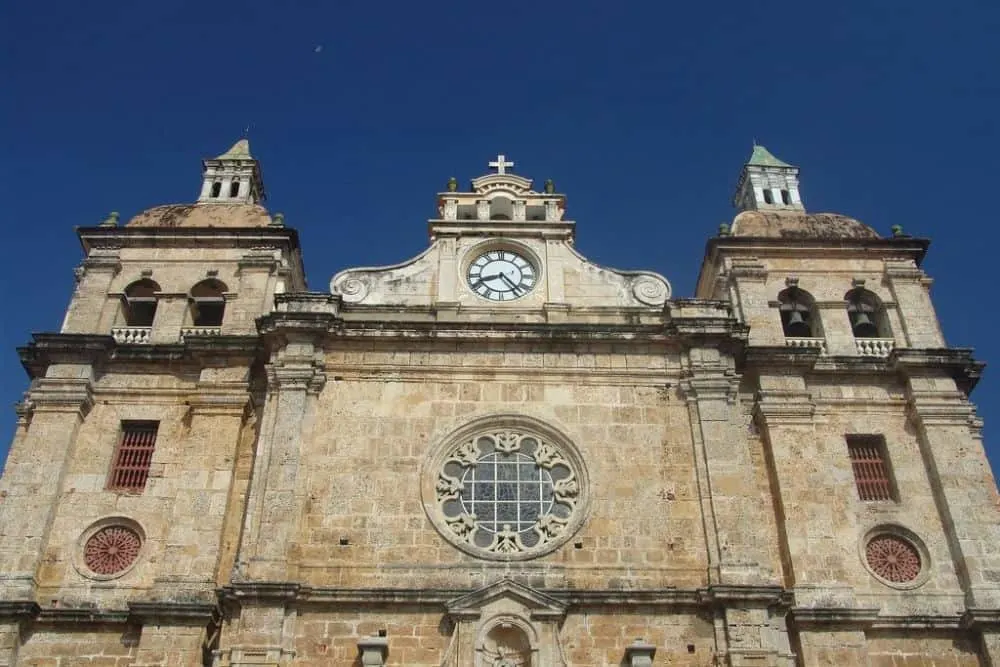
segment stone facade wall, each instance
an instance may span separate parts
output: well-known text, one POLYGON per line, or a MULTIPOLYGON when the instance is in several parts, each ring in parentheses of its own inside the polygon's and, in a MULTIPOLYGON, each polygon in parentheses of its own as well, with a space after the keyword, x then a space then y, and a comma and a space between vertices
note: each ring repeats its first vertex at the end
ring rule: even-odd
POLYGON ((555 353, 509 345, 494 352, 443 352, 414 349, 404 352, 337 347, 327 352, 327 384, 318 399, 315 423, 302 445, 301 459, 309 462, 301 477, 301 494, 305 501, 295 553, 303 580, 315 585, 386 586, 454 586, 466 581, 472 586, 490 579, 482 562, 455 549, 431 527, 421 501, 421 475, 431 451, 453 430, 472 419, 492 414, 526 414, 558 426, 574 440, 587 464, 592 488, 591 511, 582 531, 553 554, 511 567, 533 575, 547 586, 618 587, 695 586, 704 583, 703 534, 692 460, 691 429, 686 407, 662 381, 666 358, 652 350, 644 354, 616 354, 610 349, 555 353), (434 367, 449 368, 447 375, 461 375, 461 382, 428 374, 434 367), (659 383, 651 377, 629 377, 630 368, 660 375, 659 383), (592 375, 564 375, 584 366, 592 375), (385 379, 386 372, 402 377, 385 379))
POLYGON ((96 667, 133 667, 137 654, 136 637, 128 635, 129 630, 123 625, 107 624, 94 624, 73 627, 72 629, 42 625, 34 627, 20 648, 17 665, 21 667, 73 667, 77 666, 96 667))

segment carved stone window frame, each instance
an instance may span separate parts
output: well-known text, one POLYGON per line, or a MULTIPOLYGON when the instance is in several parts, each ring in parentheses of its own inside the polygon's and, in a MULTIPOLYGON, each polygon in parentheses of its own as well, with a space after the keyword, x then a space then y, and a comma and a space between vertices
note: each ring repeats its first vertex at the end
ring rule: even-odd
POLYGON ((864 568, 876 581, 888 587, 899 590, 910 590, 918 588, 926 583, 929 579, 933 570, 931 556, 923 540, 912 531, 901 525, 893 523, 880 523, 867 531, 859 542, 858 547, 858 554, 864 568), (920 559, 920 572, 913 580, 905 582, 894 582, 883 577, 873 570, 868 561, 867 552, 868 544, 874 539, 881 536, 891 536, 906 542, 916 550, 920 559))
POLYGON ((438 442, 425 461, 421 474, 421 492, 425 512, 435 529, 451 544, 466 553, 480 559, 495 561, 520 561, 534 559, 553 552, 565 544, 581 527, 589 511, 589 477, 577 447, 565 433, 545 422, 530 416, 506 413, 482 416, 472 420, 452 431, 438 442), (569 515, 557 534, 549 536, 537 544, 516 552, 497 552, 470 542, 469 536, 475 525, 462 514, 460 518, 446 515, 441 498, 442 494, 459 492, 449 486, 448 491, 442 491, 441 487, 455 484, 442 474, 448 461, 455 462, 456 449, 480 436, 504 431, 511 431, 534 437, 551 450, 568 469, 575 484, 573 502, 569 515))
POLYGON ((113 515, 101 518, 89 525, 78 538, 73 558, 73 565, 78 574, 85 578, 97 581, 108 581, 121 578, 132 572, 145 557, 148 540, 144 530, 139 522, 129 517, 118 515, 113 515), (110 527, 120 527, 134 532, 140 540, 140 547, 137 555, 127 567, 120 571, 108 574, 103 574, 92 571, 86 564, 85 553, 86 547, 90 539, 99 532, 110 527))

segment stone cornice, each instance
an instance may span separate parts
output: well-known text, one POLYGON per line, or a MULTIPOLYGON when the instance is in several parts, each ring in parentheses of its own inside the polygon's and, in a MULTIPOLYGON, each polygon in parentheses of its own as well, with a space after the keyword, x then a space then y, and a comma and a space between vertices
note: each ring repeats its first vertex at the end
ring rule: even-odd
POLYGON ((48 367, 53 364, 84 364, 99 366, 111 363, 146 363, 183 362, 210 365, 222 359, 253 358, 260 352, 260 342, 258 336, 187 336, 183 343, 145 345, 118 345, 111 336, 83 334, 64 334, 36 333, 29 344, 18 349, 22 365, 32 379, 44 376, 48 367))
POLYGON ((130 602, 128 606, 129 618, 143 624, 152 623, 171 625, 179 625, 184 624, 203 625, 219 615, 218 605, 206 603, 193 603, 154 601, 150 602, 130 602))
POLYGON ((966 611, 962 618, 962 623, 963 627, 983 630, 997 631, 1000 627, 1000 609, 971 608, 966 611))
POLYGON ((40 606, 34 601, 27 601, 0 601, 0 620, 9 621, 17 621, 22 619, 33 618, 40 612, 40 606))
MULTIPOLYGON (((466 602, 479 596, 487 598, 508 593, 502 581, 483 589, 435 589, 413 588, 404 589, 340 588, 311 587, 290 582, 236 582, 217 591, 221 602, 249 602, 254 604, 376 606, 408 604, 431 607, 441 611, 466 609, 466 602)), ((648 607, 713 609, 720 607, 791 607, 792 593, 779 586, 751 586, 715 586, 693 589, 668 588, 624 591, 616 590, 540 589, 527 594, 535 606, 560 613, 564 609, 585 607, 590 608, 634 606, 648 607)))
POLYGON ((973 358, 971 349, 962 347, 944 348, 894 348, 888 359, 889 367, 904 376, 914 376, 931 375, 942 370, 951 377, 966 396, 972 393, 983 374, 986 364, 973 358))
POLYGON ((779 369, 783 371, 793 371, 802 372, 813 369, 821 356, 821 349, 812 347, 766 346, 748 346, 742 359, 746 368, 779 369))
POLYGON ((119 247, 189 247, 195 242, 201 246, 221 246, 253 249, 264 244, 299 249, 298 231, 289 227, 258 227, 236 228, 214 227, 199 228, 191 227, 127 227, 81 227, 76 229, 84 251, 88 253, 94 248, 112 245, 119 247))
POLYGON ((748 249, 752 249, 757 253, 765 252, 794 254, 800 256, 806 251, 813 249, 828 254, 832 252, 862 252, 867 255, 879 254, 885 256, 903 256, 914 260, 918 265, 923 259, 930 244, 930 240, 916 237, 866 238, 834 238, 754 237, 732 236, 715 236, 706 242, 705 261, 724 251, 744 252, 748 249))
POLYGON ((954 379, 960 390, 967 395, 971 393, 981 377, 985 363, 974 359, 972 350, 968 348, 929 348, 925 349, 907 348, 895 348, 888 358, 889 367, 905 376, 918 376, 930 374, 943 370, 954 379))

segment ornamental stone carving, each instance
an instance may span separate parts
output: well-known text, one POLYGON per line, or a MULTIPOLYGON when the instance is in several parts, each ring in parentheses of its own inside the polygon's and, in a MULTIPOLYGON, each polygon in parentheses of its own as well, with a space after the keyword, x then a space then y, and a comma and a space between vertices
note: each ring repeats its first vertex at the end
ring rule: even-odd
POLYGON ((667 282, 661 278, 657 276, 649 274, 641 274, 636 276, 632 279, 631 284, 633 294, 637 300, 644 304, 652 306, 658 306, 663 305, 670 296, 670 288, 667 282))
POLYGON ((569 439, 548 426, 527 417, 501 415, 479 420, 460 429, 445 439, 425 469, 424 505, 429 517, 446 539, 467 553, 493 560, 524 560, 548 553, 566 541, 578 528, 583 518, 587 484, 584 468, 569 439))

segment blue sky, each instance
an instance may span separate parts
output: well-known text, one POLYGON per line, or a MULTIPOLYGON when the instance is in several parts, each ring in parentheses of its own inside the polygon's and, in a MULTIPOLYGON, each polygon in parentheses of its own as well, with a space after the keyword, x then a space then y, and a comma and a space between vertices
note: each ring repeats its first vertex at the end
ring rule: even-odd
MULTIPOLYGON (((670 279, 678 296, 691 296, 706 239, 733 216, 728 199, 754 138, 802 170, 802 192, 809 210, 849 213, 887 234, 891 224, 934 241, 924 268, 935 278, 933 293, 950 345, 971 347, 987 362, 1000 358, 1000 338, 992 333, 998 234, 996 223, 1000 104, 1000 2, 979 2, 588 2, 523 4, 416 2, 77 2, 40 0, 5 4, 0 17, 0 125, 3 131, 0 172, 7 250, 0 268, 6 315, 0 342, 0 400, 9 407, 28 386, 14 350, 36 331, 58 330, 81 255, 72 227, 95 224, 113 209, 126 218, 153 204, 194 201, 200 184, 200 159, 228 149, 249 123, 253 153, 261 159, 271 208, 300 230, 311 289, 326 290, 332 273, 347 266, 393 263, 417 254, 427 243, 425 223, 449 175, 467 183, 500 151, 515 159, 515 172, 537 179, 551 178, 568 197, 569 217, 578 221, 578 249, 602 265, 658 270, 670 279)), ((1000 450, 991 441, 1000 402, 1000 383, 989 370, 973 397, 987 421, 987 444, 996 463, 1000 450)), ((4 451, 13 427, 13 410, 0 411, 0 450, 4 451)))

